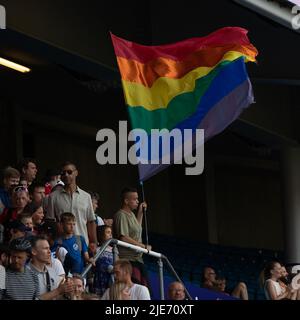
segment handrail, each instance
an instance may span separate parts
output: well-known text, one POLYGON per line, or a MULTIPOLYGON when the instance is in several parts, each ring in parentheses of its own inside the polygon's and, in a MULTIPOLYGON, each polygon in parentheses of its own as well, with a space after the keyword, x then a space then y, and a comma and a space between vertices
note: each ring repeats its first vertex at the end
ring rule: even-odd
POLYGON ((164 258, 167 263, 167 264, 171 270, 171 271, 179 283, 180 282, 183 286, 186 294, 189 299, 189 300, 193 300, 193 299, 186 288, 184 284, 181 280, 179 276, 178 275, 170 262, 166 256, 164 256, 164 258))
MULTIPOLYGON (((94 261, 97 261, 102 254, 105 250, 110 244, 117 245, 118 241, 118 240, 112 238, 112 239, 107 240, 99 249, 94 257, 94 261)), ((89 271, 92 267, 93 264, 91 263, 89 263, 85 268, 81 274, 82 277, 85 277, 89 271)))
MULTIPOLYGON (((156 258, 159 260, 159 265, 160 289, 162 300, 164 300, 163 279, 163 265, 162 260, 166 260, 167 264, 177 281, 181 283, 184 287, 185 292, 187 296, 190 300, 193 300, 191 296, 183 283, 170 262, 167 257, 160 253, 137 246, 126 242, 115 239, 111 239, 107 240, 99 249, 94 257, 94 261, 97 261, 102 254, 109 245, 116 245, 124 247, 138 252, 143 253, 156 258)), ((89 263, 81 274, 82 277, 85 277, 89 271, 92 267, 92 263, 89 263)))

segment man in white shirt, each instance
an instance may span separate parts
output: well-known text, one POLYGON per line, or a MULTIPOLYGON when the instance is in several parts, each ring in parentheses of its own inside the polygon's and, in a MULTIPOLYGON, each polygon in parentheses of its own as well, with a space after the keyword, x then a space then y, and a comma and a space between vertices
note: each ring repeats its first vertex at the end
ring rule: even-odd
POLYGON ((45 238, 41 237, 33 237, 31 240, 32 245, 32 249, 31 253, 32 257, 30 262, 28 268, 36 274, 39 284, 39 290, 40 296, 38 297, 42 300, 50 300, 59 299, 63 294, 73 292, 73 284, 66 282, 61 282, 61 278, 56 272, 53 268, 47 265, 49 263, 51 255, 50 247, 48 242, 45 238))
POLYGON ((86 192, 78 187, 76 183, 78 172, 76 165, 71 162, 66 162, 62 167, 61 177, 65 185, 63 189, 55 191, 48 196, 48 204, 46 212, 46 218, 55 219, 59 223, 61 214, 65 212, 70 212, 74 214, 76 218, 75 234, 84 236, 86 243, 93 242, 97 243, 96 228, 94 212, 92 205, 91 196, 86 192))
MULTIPOLYGON (((132 266, 130 262, 124 259, 120 259, 115 262, 114 267, 114 271, 115 281, 117 282, 121 282, 126 283, 127 286, 129 290, 130 296, 130 300, 151 300, 149 291, 147 287, 142 285, 136 284, 131 281, 132 270, 132 266)), ((107 289, 103 295, 101 299, 102 300, 109 300, 109 290, 111 289, 107 289)))

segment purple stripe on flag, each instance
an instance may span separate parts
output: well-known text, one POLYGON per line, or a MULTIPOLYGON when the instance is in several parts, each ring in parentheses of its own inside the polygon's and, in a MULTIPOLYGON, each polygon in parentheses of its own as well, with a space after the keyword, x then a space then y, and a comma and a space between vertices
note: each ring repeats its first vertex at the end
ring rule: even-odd
POLYGON ((239 117, 239 116, 248 106, 254 102, 254 99, 251 82, 250 82, 249 78, 246 80, 234 90, 215 105, 206 115, 198 127, 200 129, 204 129, 205 141, 224 130, 226 127, 239 117))
MULTIPOLYGON (((205 141, 217 134, 221 132, 230 124, 237 119, 243 110, 249 106, 254 100, 251 83, 249 79, 247 79, 219 102, 213 106, 201 122, 198 127, 200 129, 204 129, 205 141)), ((149 178, 168 167, 170 164, 140 164, 138 165, 140 180, 143 181, 149 178)))

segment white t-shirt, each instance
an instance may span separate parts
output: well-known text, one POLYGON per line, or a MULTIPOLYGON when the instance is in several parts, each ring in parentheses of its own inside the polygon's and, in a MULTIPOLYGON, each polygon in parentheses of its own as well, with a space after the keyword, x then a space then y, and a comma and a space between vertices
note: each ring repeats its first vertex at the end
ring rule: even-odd
POLYGON ((58 276, 64 276, 65 274, 65 272, 62 264, 60 260, 51 256, 51 266, 55 271, 58 276))
POLYGON ((105 225, 105 224, 102 218, 97 215, 96 218, 96 226, 100 226, 105 225))
POLYGON ((284 289, 280 286, 279 282, 277 282, 271 279, 267 279, 269 280, 266 280, 264 288, 266 298, 268 299, 266 300, 271 300, 271 298, 269 294, 267 289, 267 285, 268 283, 272 284, 275 289, 277 297, 278 296, 279 296, 284 293, 284 289))
MULTIPOLYGON (((130 293, 130 300, 151 300, 149 291, 147 287, 142 285, 137 284, 133 284, 129 291, 130 293)), ((109 289, 107 289, 103 295, 101 299, 102 300, 110 300, 109 297, 109 289)))
POLYGON ((58 251, 57 252, 59 259, 60 260, 63 265, 64 263, 64 261, 66 256, 68 252, 64 247, 59 247, 58 251))

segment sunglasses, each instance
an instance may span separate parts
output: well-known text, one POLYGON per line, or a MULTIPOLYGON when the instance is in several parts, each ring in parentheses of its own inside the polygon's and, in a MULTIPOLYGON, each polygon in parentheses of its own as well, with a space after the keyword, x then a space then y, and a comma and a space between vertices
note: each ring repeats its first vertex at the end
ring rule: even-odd
POLYGON ((21 192, 28 192, 28 189, 26 187, 22 186, 18 186, 14 188, 13 191, 14 192, 16 193, 21 192))
POLYGON ((61 173, 62 177, 63 176, 67 174, 70 175, 75 171, 77 170, 63 170, 61 173))

